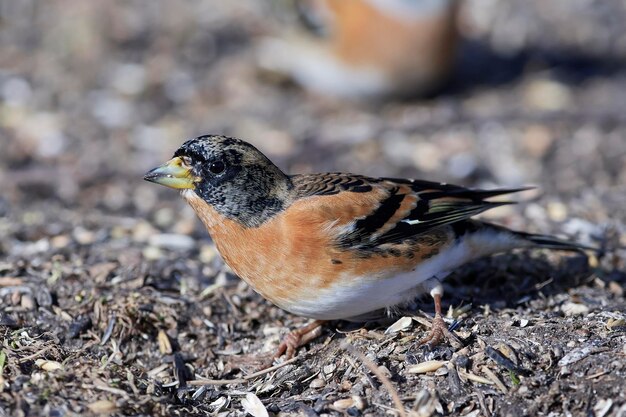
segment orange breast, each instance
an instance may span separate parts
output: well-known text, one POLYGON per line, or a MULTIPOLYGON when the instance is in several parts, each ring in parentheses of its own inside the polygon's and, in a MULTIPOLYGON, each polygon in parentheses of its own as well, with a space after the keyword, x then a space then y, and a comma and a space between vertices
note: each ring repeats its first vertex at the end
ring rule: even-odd
POLYGON ((243 279, 264 297, 280 307, 288 310, 301 299, 321 289, 330 287, 339 280, 353 281, 353 285, 364 279, 381 279, 412 270, 419 261, 437 251, 440 245, 435 243, 414 247, 407 245, 395 245, 397 250, 363 257, 354 251, 340 249, 335 242, 338 231, 347 226, 356 218, 369 214, 381 196, 375 191, 365 195, 361 193, 355 202, 353 193, 342 193, 332 196, 320 196, 304 198, 295 202, 286 210, 257 228, 246 228, 236 221, 223 217, 194 193, 188 193, 185 197, 207 228, 225 262, 243 279))

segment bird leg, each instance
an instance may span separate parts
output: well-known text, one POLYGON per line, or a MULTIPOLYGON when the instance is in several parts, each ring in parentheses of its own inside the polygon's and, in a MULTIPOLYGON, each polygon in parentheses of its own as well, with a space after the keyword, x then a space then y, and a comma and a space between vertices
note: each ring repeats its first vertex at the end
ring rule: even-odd
POLYGON ((453 346, 462 346, 462 344, 458 337, 448 330, 448 327, 443 318, 441 311, 441 301, 443 293, 443 287, 440 281, 436 278, 433 278, 426 281, 423 285, 430 289, 430 294, 434 301, 435 311, 435 316, 432 322, 430 333, 418 341, 418 345, 428 344, 431 348, 441 343, 443 339, 447 339, 453 346))
POLYGON ((447 325, 443 319, 441 312, 441 295, 435 295, 433 297, 435 305, 435 316, 432 322, 432 326, 430 331, 428 335, 419 340, 418 345, 429 344, 430 347, 438 345, 444 338, 444 331, 447 331, 447 325))
POLYGON ((322 326, 325 322, 325 320, 315 320, 305 326, 290 332, 283 339, 279 345, 276 352, 273 357, 274 360, 285 354, 287 359, 291 359, 294 355, 297 348, 320 336, 322 332, 322 326))

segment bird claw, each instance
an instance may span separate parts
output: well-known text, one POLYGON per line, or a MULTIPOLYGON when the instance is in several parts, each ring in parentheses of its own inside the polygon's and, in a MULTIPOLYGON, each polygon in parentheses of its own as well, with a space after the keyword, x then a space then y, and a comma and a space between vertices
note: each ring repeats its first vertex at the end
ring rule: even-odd
POLYGON ((447 325, 440 314, 437 313, 432 322, 432 326, 430 332, 424 337, 418 341, 418 345, 427 345, 431 349, 440 344, 445 338, 453 347, 458 349, 464 346, 462 342, 455 334, 449 331, 447 325))
POLYGON ((284 353, 286 360, 293 358, 295 354, 296 349, 302 345, 302 336, 297 330, 289 333, 285 336, 279 345, 276 352, 273 356, 273 359, 279 359, 284 353))
POLYGON ((279 345, 276 352, 273 357, 273 359, 279 359, 284 353, 286 361, 293 358, 297 349, 298 348, 306 344, 312 340, 320 336, 322 332, 321 321, 316 321, 302 328, 292 331, 285 336, 279 345))
POLYGON ((286 360, 293 359, 298 348, 306 344, 312 340, 320 336, 322 332, 322 325, 324 321, 320 320, 316 320, 303 327, 290 332, 284 337, 274 354, 270 352, 266 353, 247 356, 238 357, 236 361, 231 361, 231 366, 240 369, 246 369, 255 371, 261 371, 270 367, 274 364, 274 361, 280 358, 284 354, 286 360))

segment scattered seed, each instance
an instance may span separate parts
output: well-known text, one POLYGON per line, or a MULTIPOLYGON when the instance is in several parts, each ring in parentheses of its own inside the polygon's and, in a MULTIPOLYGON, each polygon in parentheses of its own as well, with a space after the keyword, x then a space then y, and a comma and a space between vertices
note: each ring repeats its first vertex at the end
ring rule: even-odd
POLYGON ((213 413, 217 413, 227 406, 229 402, 227 398, 225 397, 219 397, 218 399, 209 404, 209 406, 213 413))
POLYGON ((0 277, 0 287, 21 286, 22 286, 24 282, 23 282, 22 278, 12 277, 6 276, 4 277, 0 277))
POLYGON ((89 267, 88 272, 92 280, 97 283, 101 284, 105 282, 113 270, 117 268, 118 264, 114 262, 104 262, 93 265, 89 267))
POLYGON ((608 330, 612 330, 617 327, 619 327, 626 326, 626 319, 622 318, 617 319, 613 318, 609 318, 605 325, 606 326, 608 330))
POLYGON ((615 281, 610 281, 608 285, 608 288, 611 293, 619 297, 623 296, 624 294, 624 289, 622 285, 615 281))
POLYGON ((158 341, 159 350, 161 354, 166 355, 172 354, 172 348, 170 340, 164 330, 160 329, 158 333, 157 339, 158 341))
POLYGON ((387 334, 398 333, 396 332, 407 330, 411 325, 413 321, 414 320, 410 317, 406 316, 401 318, 394 323, 386 329, 384 333, 387 334))
POLYGON ((495 383, 494 382, 490 380, 485 378, 468 372, 462 371, 458 371, 458 372, 460 376, 469 380, 475 382, 488 385, 492 385, 495 383))
POLYGON ((471 310, 472 306, 472 304, 466 304, 464 305, 459 307, 455 309, 451 309, 451 311, 447 315, 453 318, 456 319, 460 317, 471 310))
POLYGON ((410 374, 421 374, 435 371, 441 367, 447 364, 449 362, 445 361, 431 360, 432 361, 427 361, 414 365, 408 367, 406 371, 410 374))
POLYGON ((105 414, 114 412, 117 409, 116 404, 108 400, 98 400, 88 405, 88 407, 93 413, 98 414, 105 414))
POLYGON ((35 297, 36 301, 39 306, 47 308, 51 306, 53 301, 52 296, 48 288, 44 286, 39 286, 35 288, 35 297))
POLYGON ((92 326, 92 322, 89 316, 79 316, 70 324, 68 332, 68 338, 72 339, 77 337, 92 326))
POLYGON ((326 387, 326 383, 323 379, 319 378, 315 378, 317 379, 312 380, 310 384, 309 383, 310 388, 315 389, 319 389, 324 387, 325 385, 326 387))
POLYGON ((106 344, 110 337, 113 331, 115 325, 116 319, 116 317, 114 313, 109 320, 107 327, 103 335, 101 340, 100 345, 104 346, 106 344))
POLYGON ((354 400, 351 398, 348 398, 344 399, 336 400, 332 405, 333 408, 338 411, 344 411, 354 405, 354 400))
POLYGON ((481 369, 484 374, 496 385, 501 392, 505 394, 508 393, 508 389, 500 379, 492 370, 485 366, 484 365, 481 369))
POLYGON ((27 293, 22 295, 20 304, 22 308, 28 311, 35 310, 36 306, 35 300, 32 294, 27 293))
POLYGON ((469 365, 470 362, 468 357, 466 356, 468 355, 459 355, 454 358, 453 359, 454 364, 459 367, 463 369, 466 369, 469 365))
POLYGON ((488 345, 485 350, 486 355, 491 359, 498 365, 503 367, 506 369, 517 373, 524 374, 528 373, 528 371, 519 367, 513 362, 508 358, 502 354, 499 350, 495 349, 488 345))
POLYGON ((241 400, 241 404, 245 411, 250 414, 254 417, 270 417, 267 410, 259 398, 255 394, 251 393, 247 393, 243 399, 241 400))
POLYGON ((149 237, 149 244, 154 247, 171 250, 182 251, 186 251, 192 249, 195 245, 195 240, 189 236, 181 234, 167 233, 161 234, 156 234, 149 237))
POLYGON ((570 316, 583 315, 589 313, 590 310, 588 306, 580 303, 570 302, 565 302, 561 307, 561 309, 566 316, 570 316))
POLYGON ((462 395, 463 391, 460 379, 457 371, 455 367, 452 363, 447 363, 448 373, 447 380, 450 386, 452 392, 456 395, 462 395))
POLYGON ((597 350, 595 347, 588 345, 583 347, 575 349, 570 352, 560 359, 558 363, 559 366, 563 367, 579 361, 596 352, 597 350))
POLYGON ((335 370, 337 366, 334 364, 330 364, 323 367, 323 371, 325 375, 331 375, 335 370))
POLYGON ((359 410, 361 410, 365 409, 366 405, 366 404, 365 400, 361 397, 357 395, 353 395, 352 398, 355 409, 356 408, 359 410))
POLYGON ((613 400, 609 398, 610 399, 600 399, 593 408, 595 412, 595 416, 598 417, 602 417, 606 416, 611 409, 613 405, 613 400))
POLYGON ((444 376, 448 374, 448 368, 444 366, 442 366, 433 373, 437 376, 444 376))
POLYGON ((170 364, 166 364, 168 363, 157 366, 159 367, 154 368, 147 372, 148 376, 152 377, 153 378, 155 377, 170 366, 170 364))
POLYGON ((62 364, 56 361, 52 361, 43 359, 38 359, 34 362, 39 368, 44 370, 50 372, 61 369, 63 369, 63 368, 62 364))

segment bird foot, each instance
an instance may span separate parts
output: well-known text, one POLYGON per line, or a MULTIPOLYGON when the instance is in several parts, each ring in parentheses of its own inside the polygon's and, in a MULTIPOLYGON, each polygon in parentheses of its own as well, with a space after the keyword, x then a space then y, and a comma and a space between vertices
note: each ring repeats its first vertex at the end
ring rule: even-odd
POLYGON ((299 329, 292 331, 285 336, 279 345, 276 352, 273 356, 273 359, 279 359, 284 353, 286 360, 293 358, 295 354, 296 349, 306 344, 312 340, 320 336, 322 332, 322 327, 323 321, 317 320, 299 329))
POLYGON ((440 313, 437 313, 432 322, 432 326, 430 332, 424 337, 418 341, 418 345, 422 345, 426 344, 431 349, 441 343, 444 339, 448 340, 451 345, 456 348, 460 348, 464 345, 458 337, 448 330, 448 327, 440 313))
POLYGON ((239 356, 230 360, 228 364, 234 368, 256 372, 269 368, 273 365, 275 360, 280 358, 285 353, 285 360, 292 359, 295 355, 297 349, 302 346, 321 335, 323 320, 316 320, 303 327, 290 332, 282 340, 274 354, 270 352, 260 354, 239 356))

